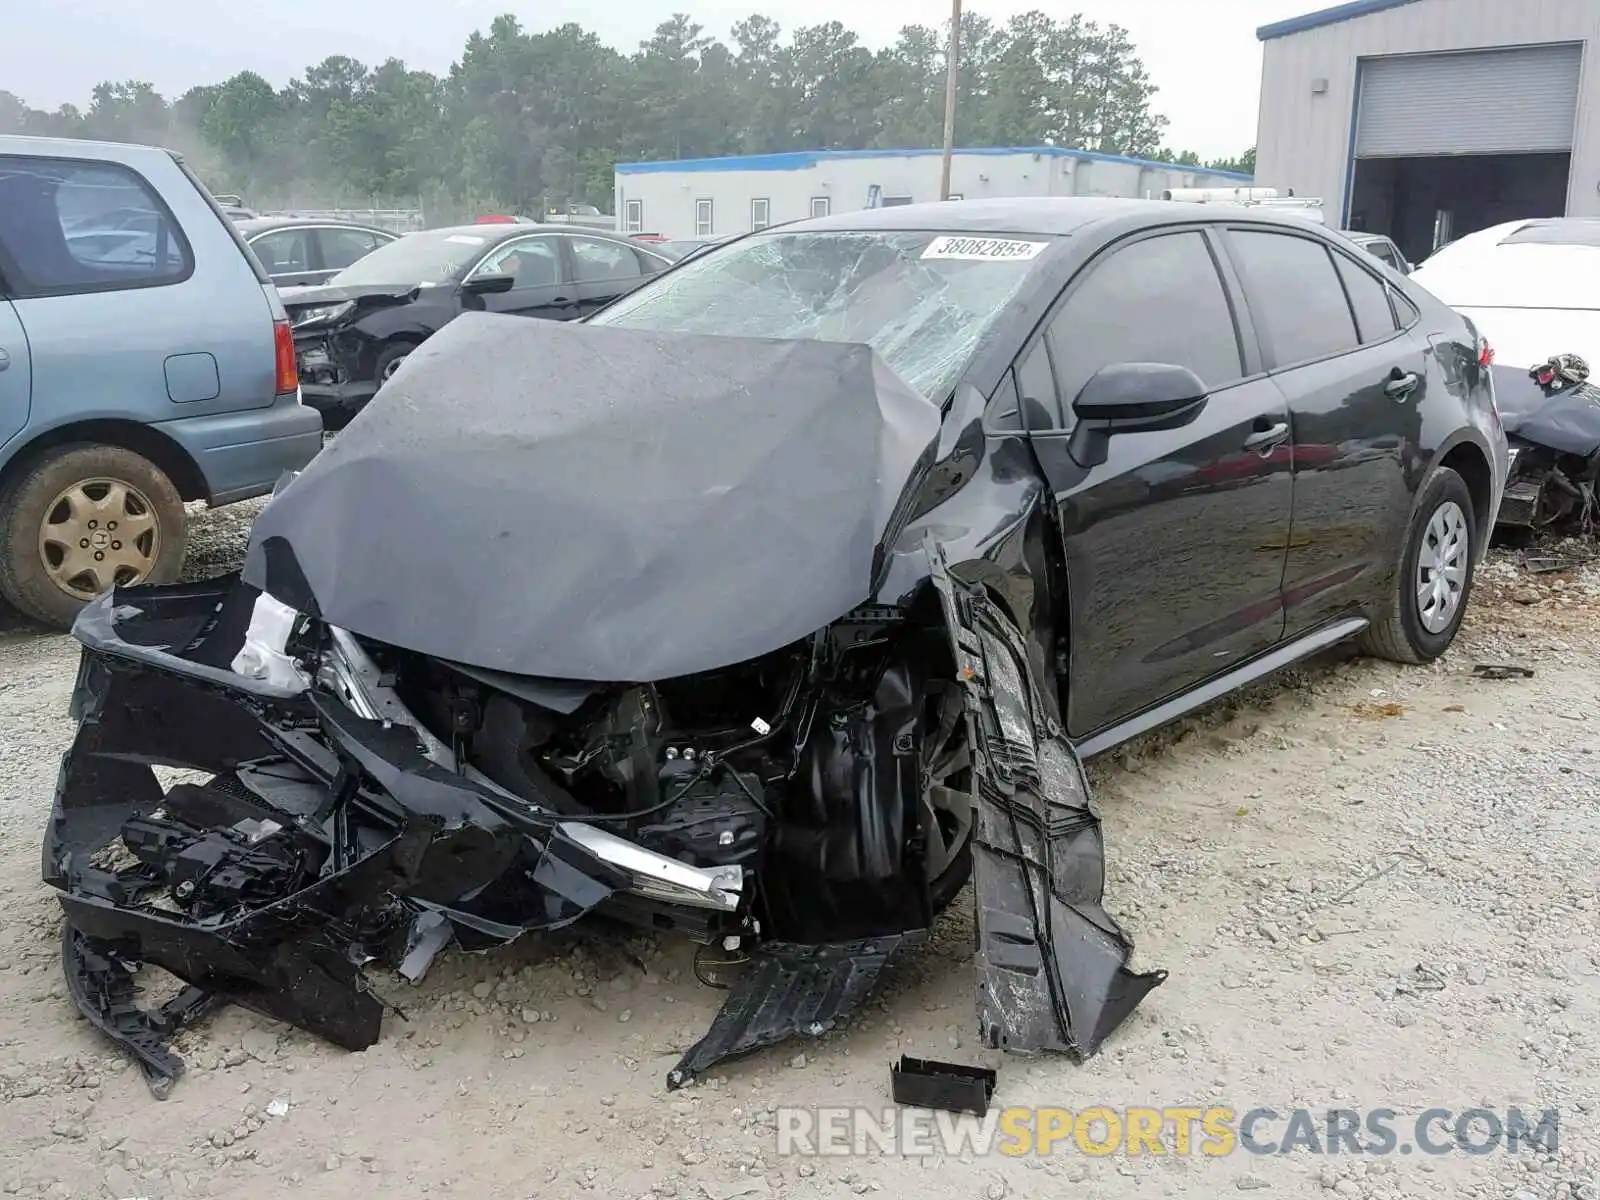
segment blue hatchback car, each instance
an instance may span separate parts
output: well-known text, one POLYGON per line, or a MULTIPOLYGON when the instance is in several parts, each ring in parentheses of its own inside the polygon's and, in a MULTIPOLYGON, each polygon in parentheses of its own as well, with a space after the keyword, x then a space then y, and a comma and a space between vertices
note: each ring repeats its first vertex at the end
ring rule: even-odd
POLYGON ((54 627, 68 627, 83 603, 115 584, 173 581, 182 567, 186 542, 184 501, 227 504, 268 493, 283 472, 304 467, 321 447, 321 416, 301 403, 292 336, 276 289, 215 200, 178 156, 163 149, 115 143, 0 136, 0 596, 28 615, 54 627))

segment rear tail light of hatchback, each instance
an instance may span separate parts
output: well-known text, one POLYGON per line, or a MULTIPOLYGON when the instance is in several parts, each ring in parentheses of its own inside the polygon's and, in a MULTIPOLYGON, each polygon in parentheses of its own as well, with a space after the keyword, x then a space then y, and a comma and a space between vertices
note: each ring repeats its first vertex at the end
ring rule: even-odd
POLYGON ((1486 338, 1480 336, 1478 340, 1478 363, 1481 368, 1487 369, 1493 365, 1495 356, 1494 350, 1486 338))

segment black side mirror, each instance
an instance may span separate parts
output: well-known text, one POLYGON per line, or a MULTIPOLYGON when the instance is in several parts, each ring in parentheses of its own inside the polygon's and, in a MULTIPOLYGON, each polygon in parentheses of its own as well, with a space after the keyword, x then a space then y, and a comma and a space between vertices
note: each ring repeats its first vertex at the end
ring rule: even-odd
POLYGON ((1103 368, 1087 381, 1071 405, 1077 418, 1068 449, 1075 461, 1087 468, 1106 462, 1109 437, 1119 433, 1168 431, 1190 424, 1204 407, 1207 397, 1206 385, 1193 371, 1177 365, 1157 363, 1120 363, 1103 368))
POLYGON ((516 283, 516 277, 510 273, 498 272, 474 276, 461 285, 464 293, 475 295, 502 294, 513 289, 516 283))

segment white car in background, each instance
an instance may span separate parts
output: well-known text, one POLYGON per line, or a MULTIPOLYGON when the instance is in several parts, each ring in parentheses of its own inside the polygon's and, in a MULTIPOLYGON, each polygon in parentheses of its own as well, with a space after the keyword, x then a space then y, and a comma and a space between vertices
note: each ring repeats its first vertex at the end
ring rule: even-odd
POLYGON ((1442 248, 1414 269, 1412 279, 1440 300, 1471 320, 1493 349, 1498 366, 1529 368, 1560 353, 1576 353, 1592 363, 1600 363, 1600 219, 1540 218, 1506 223, 1466 235, 1442 248))

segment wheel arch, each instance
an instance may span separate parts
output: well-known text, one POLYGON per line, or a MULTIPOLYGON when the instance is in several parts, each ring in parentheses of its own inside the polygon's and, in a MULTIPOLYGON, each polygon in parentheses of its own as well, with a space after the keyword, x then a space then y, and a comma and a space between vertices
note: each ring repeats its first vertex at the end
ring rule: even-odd
POLYGON ((1455 471, 1463 480, 1472 499, 1475 531, 1474 561, 1480 560, 1488 545, 1494 523, 1494 514, 1491 510, 1494 491, 1493 467, 1488 453, 1468 436, 1464 436, 1438 455, 1433 469, 1448 468, 1455 471))
POLYGON ((32 467, 51 450, 68 445, 89 443, 115 446, 141 455, 167 475, 185 502, 208 499, 212 492, 196 461, 175 440, 148 424, 126 419, 102 418, 74 422, 48 429, 27 443, 0 468, 0 489, 32 467))

